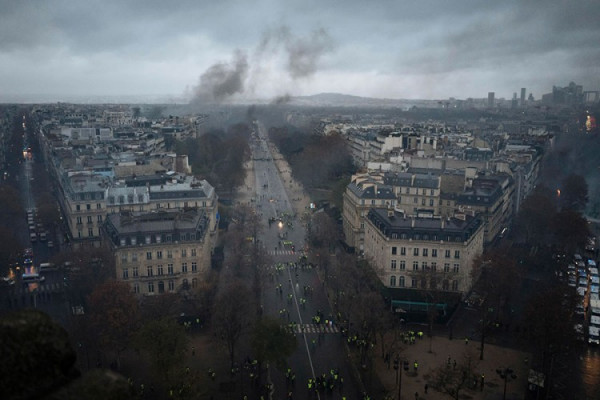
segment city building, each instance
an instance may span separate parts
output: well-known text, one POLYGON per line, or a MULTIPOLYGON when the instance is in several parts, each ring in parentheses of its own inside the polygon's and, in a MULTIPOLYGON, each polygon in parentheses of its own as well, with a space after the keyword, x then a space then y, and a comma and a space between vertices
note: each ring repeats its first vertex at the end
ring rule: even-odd
POLYGON ((495 92, 488 92, 488 101, 487 105, 489 108, 493 108, 495 105, 495 101, 494 96, 495 98, 495 92))
POLYGON ((432 173, 426 174, 389 172, 381 173, 373 172, 353 176, 343 195, 343 207, 342 218, 346 244, 361 253, 363 249, 364 235, 364 220, 370 208, 392 208, 409 215, 425 215, 430 216, 439 215, 440 186, 441 182, 440 176, 432 173))
MULTIPOLYGON (((365 256, 373 265, 383 285, 389 288, 410 289, 414 291, 432 291, 451 292, 461 297, 470 290, 477 277, 473 274, 474 261, 483 252, 484 228, 480 218, 463 214, 453 218, 429 218, 411 217, 394 210, 371 209, 365 219, 364 250, 365 256)), ((402 298, 396 293, 395 299, 402 298)))
POLYGON ((129 283, 134 293, 141 295, 151 295, 169 292, 181 292, 196 287, 210 267, 212 247, 211 233, 216 227, 210 225, 210 221, 204 210, 194 208, 173 210, 157 210, 144 213, 124 211, 108 215, 104 229, 104 235, 115 257, 117 279, 129 283))

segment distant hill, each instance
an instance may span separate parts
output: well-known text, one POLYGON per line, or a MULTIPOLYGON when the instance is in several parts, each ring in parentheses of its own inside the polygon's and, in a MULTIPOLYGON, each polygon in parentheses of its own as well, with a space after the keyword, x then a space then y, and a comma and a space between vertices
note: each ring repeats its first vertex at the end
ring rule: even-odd
POLYGON ((437 100, 420 100, 398 99, 384 99, 364 97, 335 93, 321 93, 316 95, 290 97, 288 103, 294 105, 317 106, 330 106, 353 107, 379 107, 407 109, 414 106, 421 107, 437 107, 437 100))

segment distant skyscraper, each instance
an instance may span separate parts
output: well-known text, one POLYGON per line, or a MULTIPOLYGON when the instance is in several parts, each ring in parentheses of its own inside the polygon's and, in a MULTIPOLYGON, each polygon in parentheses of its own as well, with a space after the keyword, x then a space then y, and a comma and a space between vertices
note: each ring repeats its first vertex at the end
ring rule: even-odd
POLYGON ((511 108, 513 109, 517 108, 518 101, 517 98, 517 93, 515 92, 514 91, 513 96, 511 103, 511 108))
POLYGON ((521 88, 520 102, 520 106, 523 107, 525 106, 526 92, 526 88, 521 88))
POLYGON ((495 92, 488 92, 488 107, 494 107, 494 102, 495 92))

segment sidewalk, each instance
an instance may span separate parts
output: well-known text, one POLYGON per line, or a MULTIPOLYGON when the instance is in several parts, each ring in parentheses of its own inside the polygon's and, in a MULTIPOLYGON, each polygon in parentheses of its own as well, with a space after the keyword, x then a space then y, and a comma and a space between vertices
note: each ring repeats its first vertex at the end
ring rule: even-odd
MULTIPOLYGON (((408 360, 409 372, 402 371, 401 387, 403 400, 419 399, 424 400, 448 399, 453 398, 448 394, 437 391, 434 386, 433 371, 439 368, 454 368, 454 359, 458 366, 466 364, 470 358, 473 373, 480 377, 482 373, 485 376, 483 390, 477 381, 477 389, 467 388, 460 390, 460 399, 485 400, 503 400, 504 380, 497 374, 496 369, 512 368, 517 379, 510 378, 507 384, 506 399, 514 400, 525 398, 527 387, 527 375, 530 367, 526 364, 529 355, 520 351, 488 344, 484 348, 484 360, 479 361, 480 349, 479 343, 475 341, 470 341, 466 345, 464 340, 458 339, 451 340, 447 337, 435 336, 431 339, 431 352, 429 352, 430 346, 430 339, 425 335, 423 339, 417 339, 414 345, 404 345, 400 355, 400 359, 408 360), (418 361, 418 371, 415 375, 413 363, 418 361), (428 393, 424 393, 425 384, 428 384, 428 393), (448 358, 451 362, 448 367, 448 358)), ((389 368, 378 353, 375 361, 377 373, 393 399, 397 399, 398 393, 398 386, 396 382, 396 373, 394 369, 393 356, 389 368)))

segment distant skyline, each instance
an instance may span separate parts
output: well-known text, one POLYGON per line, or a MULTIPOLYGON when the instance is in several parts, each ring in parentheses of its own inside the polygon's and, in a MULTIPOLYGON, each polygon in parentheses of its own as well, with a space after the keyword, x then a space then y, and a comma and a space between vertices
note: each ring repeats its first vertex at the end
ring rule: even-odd
POLYGON ((572 80, 588 90, 600 90, 600 38, 600 2, 592 0, 541 0, 504 2, 424 0, 416 2, 384 0, 373 3, 353 0, 303 1, 260 0, 255 2, 182 0, 173 2, 151 0, 103 1, 34 0, 30 1, 0 0, 0 101, 22 98, 26 101, 61 101, 68 97, 171 96, 179 100, 185 97, 200 102, 224 102, 241 99, 278 99, 329 92, 376 98, 409 99, 486 98, 488 92, 509 99, 523 87, 538 100, 554 86, 565 86, 572 80))

